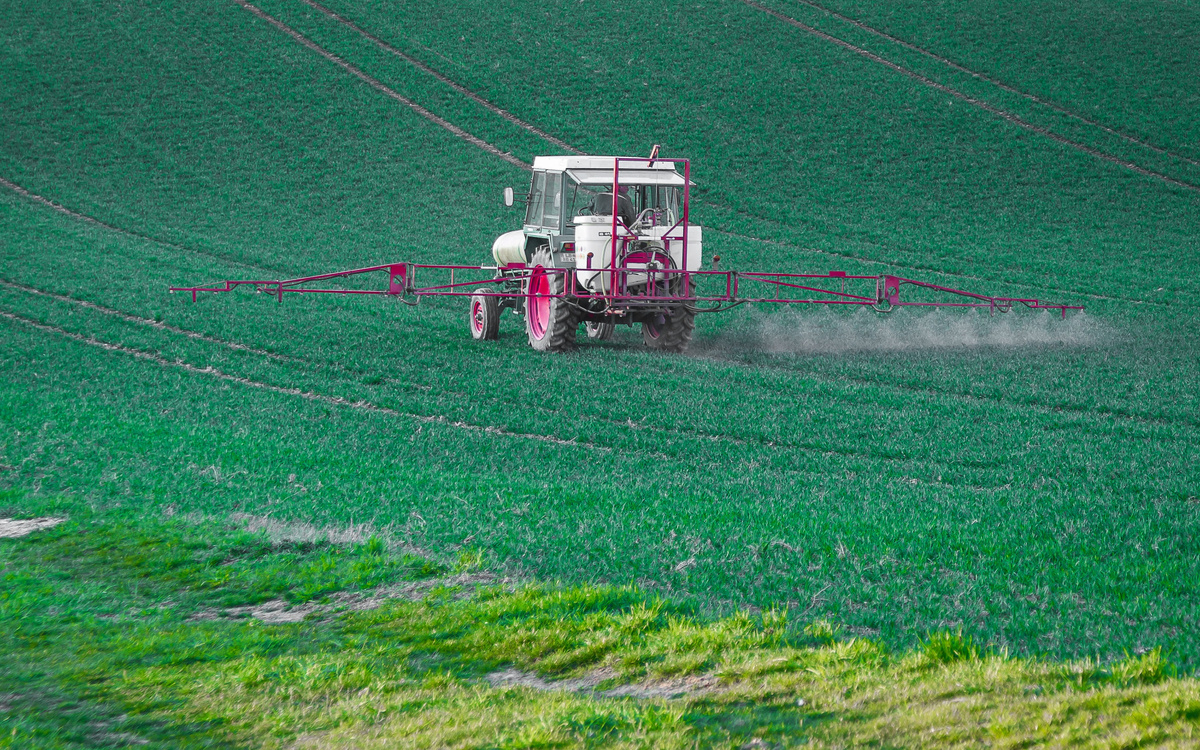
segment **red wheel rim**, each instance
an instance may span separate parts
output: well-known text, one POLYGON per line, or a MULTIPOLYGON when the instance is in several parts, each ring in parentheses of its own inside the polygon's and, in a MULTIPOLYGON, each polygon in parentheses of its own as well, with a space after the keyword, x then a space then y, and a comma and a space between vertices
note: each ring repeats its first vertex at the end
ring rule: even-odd
POLYGON ((550 287, 549 279, 543 268, 538 266, 532 272, 529 284, 529 296, 526 302, 529 330, 535 339, 543 339, 547 331, 550 314, 551 297, 549 297, 550 287))
POLYGON ((648 321, 644 325, 647 332, 650 337, 656 339, 660 336, 660 332, 657 325, 653 322, 648 321))
POLYGON ((484 321, 483 304, 482 300, 474 299, 471 303, 471 323, 473 331, 477 334, 481 334, 484 329, 484 321))

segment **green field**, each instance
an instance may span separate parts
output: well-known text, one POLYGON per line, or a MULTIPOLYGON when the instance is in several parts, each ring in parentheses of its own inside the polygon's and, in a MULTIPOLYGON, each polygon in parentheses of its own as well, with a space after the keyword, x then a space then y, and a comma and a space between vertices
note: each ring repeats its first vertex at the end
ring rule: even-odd
POLYGON ((472 343, 463 304, 336 297, 273 301, 247 293, 190 300, 166 287, 229 278, 293 276, 398 260, 483 263, 493 238, 521 221, 498 200, 503 186, 524 186, 526 171, 440 126, 233 2, 2 3, 0 207, 0 484, 37 497, 68 496, 97 510, 225 516, 238 512, 334 527, 365 524, 443 564, 467 550, 497 574, 574 585, 634 585, 705 617, 786 607, 796 628, 818 619, 900 650, 937 631, 957 631, 1014 655, 1113 662, 1157 648, 1188 675, 1200 665, 1200 317, 1191 303, 1200 293, 1200 192, 1198 10, 1186 4, 979 3, 802 2, 580 3, 328 1, 325 6, 409 58, 403 58, 302 0, 264 0, 254 6, 406 99, 523 162, 563 149, 482 105, 462 88, 584 153, 646 153, 653 142, 693 160, 696 220, 723 266, 745 270, 891 272, 973 290, 1086 304, 1086 312, 1064 321, 1027 311, 997 318, 960 312, 872 314, 758 308, 702 318, 689 355, 662 357, 642 348, 637 330, 563 357, 529 351, 519 318, 505 316, 498 343, 472 343), (768 8, 855 47, 856 52, 764 11, 768 8))

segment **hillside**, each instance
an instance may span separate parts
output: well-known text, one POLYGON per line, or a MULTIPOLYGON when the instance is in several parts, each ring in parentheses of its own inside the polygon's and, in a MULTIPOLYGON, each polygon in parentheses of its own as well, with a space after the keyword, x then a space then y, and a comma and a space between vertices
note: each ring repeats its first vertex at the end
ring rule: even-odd
POLYGON ((435 5, 361 0, 229 2, 91 3, 3 3, 0 174, 0 415, 4 485, 147 512, 254 513, 335 526, 368 521, 412 545, 444 556, 477 549, 497 572, 567 583, 635 584, 708 614, 786 606, 797 623, 823 618, 900 649, 932 631, 957 629, 1014 654, 1111 660, 1160 646, 1186 671, 1195 670, 1200 520, 1200 349, 1197 344, 1200 172, 1194 117, 1196 9, 1131 1, 1120 24, 1110 5, 1036 4, 1040 16, 987 4, 838 2, 591 2, 538 8, 508 0, 435 5), (520 162, 570 147, 589 153, 645 153, 654 142, 694 160, 698 221, 710 230, 707 250, 737 269, 896 272, 967 288, 1087 304, 1071 321, 901 312, 890 318, 762 309, 703 319, 693 355, 671 359, 646 352, 633 334, 559 358, 528 351, 517 318, 505 318, 497 346, 472 344, 460 304, 401 305, 350 298, 274 301, 240 294, 189 302, 166 286, 228 278, 289 276, 397 260, 485 262, 492 238, 520 223, 499 192, 529 179, 520 162))

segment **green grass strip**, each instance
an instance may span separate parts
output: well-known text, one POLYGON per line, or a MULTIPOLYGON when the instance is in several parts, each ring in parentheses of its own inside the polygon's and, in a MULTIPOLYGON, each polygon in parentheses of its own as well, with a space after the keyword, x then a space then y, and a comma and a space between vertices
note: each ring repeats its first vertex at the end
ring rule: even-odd
POLYGON ((1091 661, 1065 663, 1011 658, 958 633, 931 633, 913 651, 893 652, 874 640, 841 637, 836 626, 820 621, 800 627, 780 611, 744 612, 713 621, 629 587, 568 587, 501 580, 485 572, 483 554, 463 549, 456 560, 434 562, 359 531, 332 533, 257 519, 248 531, 247 522, 99 510, 69 498, 41 498, 10 492, 0 495, 0 517, 61 517, 66 521, 19 538, 0 538, 0 710, 5 728, 0 747, 89 747, 150 743, 156 747, 714 747, 777 747, 870 744, 888 746, 1189 745, 1200 730, 1200 684, 1176 674, 1158 649, 1106 665, 1091 661))

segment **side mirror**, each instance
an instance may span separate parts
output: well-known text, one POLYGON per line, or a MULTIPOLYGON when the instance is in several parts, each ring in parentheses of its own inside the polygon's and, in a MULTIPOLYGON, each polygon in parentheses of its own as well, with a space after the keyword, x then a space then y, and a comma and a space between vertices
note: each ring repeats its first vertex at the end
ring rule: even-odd
POLYGON ((505 206, 509 207, 513 206, 514 200, 514 192, 512 187, 506 187, 503 194, 505 206))

